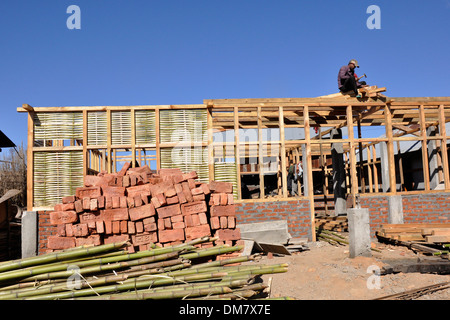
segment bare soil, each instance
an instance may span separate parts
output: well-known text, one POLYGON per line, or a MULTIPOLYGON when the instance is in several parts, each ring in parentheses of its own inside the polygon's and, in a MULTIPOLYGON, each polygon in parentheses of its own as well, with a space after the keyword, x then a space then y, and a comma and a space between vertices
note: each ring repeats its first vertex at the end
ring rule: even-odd
MULTIPOLYGON (((429 259, 430 257, 415 252, 405 247, 379 243, 374 244, 382 253, 372 251, 372 257, 362 257, 350 258, 348 247, 343 245, 336 246, 325 242, 319 241, 306 244, 309 250, 296 252, 291 255, 279 256, 264 255, 258 263, 271 264, 288 263, 288 272, 263 276, 264 283, 268 283, 271 277, 271 297, 283 297, 287 296, 299 300, 370 300, 426 286, 450 281, 450 275, 411 273, 401 273, 381 275, 378 284, 371 269, 388 265, 412 262, 422 259, 429 259)), ((416 300, 450 300, 450 289, 445 289, 436 292, 420 296, 416 300)))

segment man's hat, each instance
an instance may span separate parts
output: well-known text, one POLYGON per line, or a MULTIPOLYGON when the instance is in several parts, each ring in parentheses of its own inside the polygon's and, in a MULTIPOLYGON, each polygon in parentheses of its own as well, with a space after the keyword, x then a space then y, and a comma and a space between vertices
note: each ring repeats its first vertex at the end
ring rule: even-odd
POLYGON ((357 60, 353 59, 349 61, 349 65, 351 63, 353 63, 358 69, 359 67, 357 60))

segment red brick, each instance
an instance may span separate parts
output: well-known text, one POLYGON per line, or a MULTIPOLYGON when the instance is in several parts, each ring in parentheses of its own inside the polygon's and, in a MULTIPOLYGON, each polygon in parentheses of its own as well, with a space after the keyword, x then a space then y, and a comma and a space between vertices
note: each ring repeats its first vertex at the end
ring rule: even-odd
POLYGON ((224 193, 220 193, 220 205, 227 205, 228 201, 228 194, 224 193))
POLYGON ((168 205, 179 203, 179 200, 177 195, 170 197, 166 197, 166 201, 168 205))
POLYGON ((128 233, 131 234, 135 234, 136 232, 135 226, 135 222, 131 221, 128 221, 128 233))
POLYGON ((202 188, 204 194, 206 195, 210 194, 210 191, 209 184, 203 183, 199 186, 202 188))
POLYGON ((58 224, 57 227, 57 232, 56 232, 58 236, 65 237, 66 235, 66 225, 64 224, 58 224))
POLYGON ((86 197, 91 198, 95 198, 101 196, 101 187, 97 186, 93 186, 95 187, 81 187, 76 189, 76 196, 78 199, 82 199, 86 197))
POLYGON ((216 231, 215 236, 224 241, 233 240, 240 240, 240 229, 238 228, 234 229, 220 229, 216 231))
POLYGON ((157 236, 156 232, 152 232, 150 233, 142 233, 134 235, 130 238, 132 238, 132 242, 134 246, 138 246, 144 244, 154 243, 157 242, 157 236))
POLYGON ((157 193, 159 194, 152 195, 152 196, 157 198, 159 203, 160 203, 162 207, 163 206, 167 204, 166 198, 164 194, 162 193, 157 193))
POLYGON ((76 200, 74 203, 74 209, 76 213, 80 213, 83 212, 84 208, 83 210, 83 204, 82 200, 76 200))
POLYGON ((105 232, 104 222, 102 221, 96 221, 96 229, 97 233, 101 234, 105 232))
POLYGON ((74 224, 72 227, 74 236, 77 237, 83 237, 88 235, 88 225, 84 223, 80 223, 82 224, 74 224))
POLYGON ((133 208, 135 207, 134 203, 134 199, 133 197, 129 197, 128 195, 127 200, 127 204, 128 208, 133 208))
POLYGON ((103 194, 103 195, 113 197, 118 196, 116 197, 124 196, 125 194, 125 187, 111 186, 103 186, 101 187, 103 194))
POLYGON ((181 221, 182 222, 176 222, 172 223, 172 228, 175 229, 180 229, 185 228, 185 223, 181 221))
POLYGON ((108 177, 100 176, 86 175, 84 178, 84 186, 87 187, 97 186, 108 185, 109 181, 109 179, 108 177))
POLYGON ((125 162, 120 171, 118 173, 117 171, 117 176, 124 176, 127 172, 127 170, 131 167, 132 163, 130 162, 125 162))
POLYGON ((109 234, 108 235, 113 233, 112 230, 112 221, 108 220, 110 221, 104 221, 105 229, 105 234, 109 234))
POLYGON ((177 222, 182 222, 184 221, 183 216, 184 215, 177 215, 170 217, 172 223, 177 222))
POLYGON ((92 198, 94 199, 90 199, 90 206, 89 210, 92 211, 96 211, 98 208, 98 202, 97 198, 92 198))
POLYGON ((175 187, 173 185, 169 185, 171 186, 168 186, 166 190, 164 192, 165 197, 168 198, 175 196, 176 196, 177 193, 175 187))
POLYGON ((78 221, 78 216, 76 212, 74 211, 61 211, 59 212, 51 212, 50 215, 50 224, 54 225, 61 224, 73 223, 78 221))
POLYGON ((120 196, 114 196, 110 197, 112 198, 112 208, 115 209, 120 208, 120 196))
POLYGON ((105 207, 105 198, 104 196, 101 196, 96 198, 97 200, 99 210, 100 209, 104 209, 105 207))
POLYGON ((126 196, 122 196, 120 197, 119 198, 119 207, 121 208, 125 208, 129 207, 127 205, 127 198, 126 196))
POLYGON ((211 181, 209 185, 211 191, 212 191, 215 193, 232 193, 233 191, 233 187, 232 183, 215 181, 211 181))
POLYGON ((128 175, 124 175, 126 176, 123 176, 122 182, 122 186, 127 188, 127 187, 131 186, 130 176, 128 175))
POLYGON ((196 171, 191 171, 191 172, 183 174, 183 178, 186 180, 191 179, 198 179, 198 175, 196 171))
POLYGON ((225 206, 212 206, 210 212, 211 217, 216 216, 235 216, 236 214, 235 205, 229 205, 225 206))
POLYGON ((187 201, 187 200, 183 192, 183 188, 181 184, 181 183, 179 184, 175 184, 174 187, 176 191, 177 195, 178 198, 180 203, 186 203, 187 201))
POLYGON ((71 203, 75 202, 76 199, 75 196, 64 196, 66 197, 62 197, 62 203, 64 204, 71 203))
POLYGON ((233 216, 228 216, 228 228, 233 229, 236 227, 236 218, 233 216))
POLYGON ((90 198, 88 197, 84 197, 82 200, 83 211, 84 210, 90 210, 90 198))
POLYGON ((187 179, 187 181, 189 188, 191 191, 192 194, 192 189, 195 189, 196 188, 196 184, 194 179, 187 179))
POLYGON ((47 247, 50 249, 57 250, 61 250, 75 247, 76 246, 76 242, 75 237, 67 237, 49 236, 48 239, 47 243, 47 247))
POLYGON ((220 216, 220 226, 222 229, 226 229, 228 226, 228 217, 226 216, 220 216))
POLYGON ((136 233, 142 233, 144 230, 143 222, 141 221, 136 221, 135 224, 136 233))
POLYGON ((112 197, 108 196, 105 196, 105 209, 112 209, 113 207, 112 197))
POLYGON ((203 212, 207 212, 207 206, 205 201, 197 201, 199 202, 194 202, 186 203, 181 205, 181 211, 183 215, 197 214, 203 212))
POLYGON ((155 208, 151 202, 150 204, 138 207, 128 209, 129 214, 131 222, 132 221, 134 221, 142 219, 156 215, 155 214, 155 208))
POLYGON ((158 218, 157 223, 158 230, 164 230, 165 228, 165 223, 164 219, 159 219, 158 218))
POLYGON ((158 230, 157 229, 157 225, 154 221, 154 223, 144 224, 144 229, 146 232, 150 232, 158 230))
POLYGON ((185 239, 184 229, 171 229, 167 230, 159 230, 158 232, 159 242, 162 243, 170 242, 175 241, 184 241, 185 239))
POLYGON ((201 194, 197 195, 193 195, 193 201, 195 202, 200 201, 204 201, 206 199, 204 194, 201 194))
POLYGON ((121 222, 119 221, 113 221, 112 224, 112 232, 115 234, 120 234, 120 228, 121 222))
POLYGON ((210 205, 212 206, 216 206, 220 205, 220 201, 221 199, 220 194, 216 193, 218 194, 211 194, 210 199, 210 205))
POLYGON ((134 206, 137 207, 141 206, 143 205, 143 201, 141 195, 142 194, 136 194, 133 198, 134 202, 134 206))
POLYGON ((74 203, 68 203, 64 204, 60 203, 62 204, 56 204, 54 207, 54 211, 70 211, 75 209, 75 207, 74 203))
POLYGON ((151 185, 149 184, 144 184, 146 185, 142 185, 134 186, 126 188, 127 196, 130 197, 134 197, 135 195, 143 193, 149 196, 151 195, 151 185))
POLYGON ((104 244, 116 243, 126 241, 130 240, 129 239, 129 235, 127 234, 122 234, 120 235, 115 235, 105 236, 104 239, 104 244))
POLYGON ((110 209, 100 210, 102 217, 103 220, 106 221, 108 220, 111 221, 128 220, 129 215, 128 210, 127 208, 119 208, 115 209, 110 209))
POLYGON ((74 225, 70 224, 65 224, 64 227, 65 225, 66 233, 66 237, 73 237, 73 230, 72 226, 74 225))
POLYGON ((234 195, 232 194, 228 194, 228 204, 234 204, 234 195))
POLYGON ((164 220, 164 229, 172 229, 172 224, 170 218, 166 218, 162 219, 164 220))
POLYGON ((185 216, 184 217, 184 222, 186 226, 186 227, 190 227, 194 226, 193 222, 192 215, 187 215, 185 216))
POLYGON ((101 244, 101 240, 100 235, 94 234, 96 235, 91 235, 87 237, 83 238, 76 238, 76 246, 91 245, 97 246, 101 244))
POLYGON ((103 219, 103 218, 100 212, 96 211, 94 212, 87 212, 79 215, 79 219, 81 223, 88 223, 92 221, 102 221, 103 219))
POLYGON ((172 205, 158 208, 156 210, 158 214, 158 218, 165 218, 181 214, 180 204, 176 204, 172 205))
POLYGON ((153 216, 143 219, 143 223, 144 225, 154 223, 156 223, 156 220, 154 216, 153 216))
POLYGON ((186 236, 186 240, 195 239, 200 238, 206 236, 210 236, 211 234, 210 226, 208 225, 200 225, 198 226, 190 227, 186 227, 185 230, 186 236))
POLYGON ((182 182, 181 184, 183 191, 183 193, 185 197, 188 202, 193 202, 193 199, 192 195, 188 182, 182 182))

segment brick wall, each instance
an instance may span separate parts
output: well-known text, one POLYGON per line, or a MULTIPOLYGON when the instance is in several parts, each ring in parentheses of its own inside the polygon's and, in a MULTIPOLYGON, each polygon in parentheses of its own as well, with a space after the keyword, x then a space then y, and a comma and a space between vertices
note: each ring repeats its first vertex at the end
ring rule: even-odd
POLYGON ((38 218, 38 254, 42 254, 46 253, 48 248, 47 247, 48 237, 52 235, 56 235, 57 228, 55 225, 51 225, 50 222, 50 212, 52 211, 39 211, 37 212, 38 218))
POLYGON ((296 199, 297 200, 281 201, 253 202, 245 202, 236 204, 237 224, 264 222, 272 220, 287 220, 288 226, 288 231, 292 237, 296 238, 298 237, 312 239, 311 230, 311 225, 309 199, 300 200, 296 199))
POLYGON ((430 194, 410 195, 403 195, 402 197, 404 220, 405 223, 450 223, 450 193, 434 193, 430 194))

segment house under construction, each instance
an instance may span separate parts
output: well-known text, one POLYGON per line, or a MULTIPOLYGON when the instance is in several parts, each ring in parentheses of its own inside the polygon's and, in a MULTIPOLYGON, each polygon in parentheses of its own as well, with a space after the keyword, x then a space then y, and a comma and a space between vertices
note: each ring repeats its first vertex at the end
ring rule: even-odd
POLYGON ((38 107, 25 104, 16 111, 28 113, 27 188, 27 210, 41 213, 52 210, 62 197, 74 194, 77 187, 82 187, 85 176, 105 172, 117 172, 125 162, 131 161, 133 166, 148 165, 151 169, 178 168, 185 172, 196 171, 200 181, 224 181, 233 183, 238 223, 287 220, 290 234, 294 237, 304 237, 315 241, 315 216, 345 214, 347 209, 358 206, 369 209, 372 231, 382 223, 419 222, 450 222, 450 183, 446 126, 450 118, 450 97, 387 97, 374 90, 360 98, 339 94, 312 98, 249 99, 205 99, 202 104, 186 105, 102 106, 38 107), (289 163, 301 163, 304 174, 296 181, 298 193, 291 196, 288 175, 289 163))

